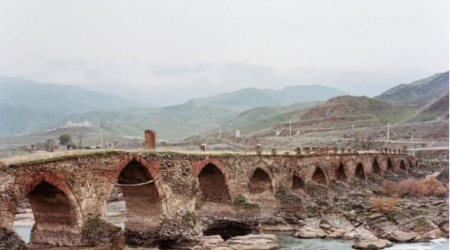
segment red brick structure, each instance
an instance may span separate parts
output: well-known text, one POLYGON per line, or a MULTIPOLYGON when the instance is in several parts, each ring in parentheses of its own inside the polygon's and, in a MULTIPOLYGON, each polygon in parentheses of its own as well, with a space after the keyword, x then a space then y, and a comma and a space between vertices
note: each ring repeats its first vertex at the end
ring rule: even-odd
MULTIPOLYGON (((232 218, 253 218, 262 223, 283 208, 277 200, 276 193, 280 190, 296 193, 307 193, 309 184, 320 185, 326 188, 334 180, 346 183, 354 177, 364 181, 371 175, 383 176, 386 171, 405 172, 404 168, 410 173, 417 165, 414 157, 404 154, 381 154, 377 153, 313 155, 246 155, 234 154, 214 155, 167 153, 135 153, 112 151, 60 157, 0 167, 0 227, 12 229, 15 215, 18 210, 18 204, 28 196, 36 223, 30 239, 33 244, 48 244, 58 246, 83 246, 81 234, 85 222, 92 216, 105 217, 106 204, 114 187, 120 185, 126 205, 127 221, 125 225, 127 241, 133 241, 133 237, 145 235, 162 235, 176 237, 201 234, 201 220, 196 217, 207 218, 223 217, 232 218), (193 223, 185 223, 186 218, 193 218, 193 223), (251 203, 246 203, 243 199, 248 199, 251 203)), ((149 132, 150 140, 154 142, 154 133, 149 132)))
POLYGON ((156 148, 156 132, 152 130, 145 130, 144 134, 145 142, 145 149, 148 150, 155 150, 156 148))

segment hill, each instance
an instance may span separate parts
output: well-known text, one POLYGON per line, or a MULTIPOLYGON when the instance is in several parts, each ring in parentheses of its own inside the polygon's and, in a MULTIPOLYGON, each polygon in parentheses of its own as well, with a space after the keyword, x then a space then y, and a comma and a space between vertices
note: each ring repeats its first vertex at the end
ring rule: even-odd
POLYGON ((299 86, 286 88, 282 90, 244 89, 228 93, 197 99, 193 99, 183 104, 158 108, 150 108, 128 109, 112 112, 91 112, 83 114, 76 114, 69 116, 66 120, 78 122, 86 120, 94 124, 106 123, 105 130, 110 133, 133 136, 141 136, 143 130, 151 128, 157 131, 159 139, 182 139, 207 132, 213 129, 218 129, 223 123, 226 130, 231 131, 238 127, 243 127, 248 124, 245 129, 252 130, 274 125, 285 120, 281 117, 270 121, 262 121, 266 118, 289 111, 295 107, 278 107, 274 105, 288 104, 312 100, 316 101, 343 93, 332 88, 315 85, 313 86, 299 86), (256 108, 260 109, 251 110, 239 117, 240 113, 246 110, 256 108), (252 123, 258 120, 262 123, 252 123))
POLYGON ((202 98, 192 99, 186 103, 200 107, 208 105, 209 106, 214 106, 225 107, 229 109, 242 112, 242 111, 257 107, 278 106, 285 106, 300 102, 305 102, 324 101, 332 97, 343 95, 347 94, 346 93, 336 89, 319 85, 301 85, 297 86, 292 86, 284 88, 280 90, 248 88, 232 92, 202 98))
MULTIPOLYGON (((278 124, 287 122, 294 116, 310 107, 317 105, 319 102, 309 102, 305 103, 298 103, 287 106, 277 106, 259 107, 248 110, 241 113, 229 121, 223 124, 221 128, 223 137, 234 136, 236 130, 240 131, 241 135, 247 135, 262 131, 263 130, 269 129, 278 124)), ((204 134, 201 136, 207 136, 216 137, 220 134, 218 128, 215 129, 204 134)))
POLYGON ((19 78, 13 78, 0 76, 0 104, 7 104, 13 106, 23 106, 47 110, 53 112, 69 114, 77 112, 87 112, 95 110, 113 110, 128 107, 141 106, 138 102, 108 94, 92 91, 73 85, 62 85, 41 83, 19 78))
POLYGON ((126 107, 139 106, 138 102, 98 92, 88 90, 72 85, 67 85, 45 84, 19 78, 13 78, 0 76, 0 118, 0 134, 7 135, 21 134, 38 130, 46 127, 51 124, 63 119, 67 115, 79 112, 87 112, 95 110, 108 110, 121 109, 126 107))
POLYGON ((410 105, 419 106, 424 105, 448 92, 449 92, 449 72, 442 73, 436 74, 427 78, 423 79, 407 84, 401 84, 395 87, 388 90, 375 98, 378 100, 398 105, 410 105))
POLYGON ((449 92, 447 92, 436 98, 432 100, 428 103, 419 108, 418 111, 415 116, 414 116, 408 121, 413 122, 427 121, 438 120, 448 120, 449 118, 449 92))
MULTIPOLYGON (((389 123, 400 123, 406 121, 416 110, 410 107, 403 107, 381 102, 375 99, 363 96, 359 97, 349 96, 341 96, 330 99, 326 102, 298 113, 292 118, 292 127, 293 131, 300 131, 304 133, 309 131, 324 130, 330 129, 335 130, 362 127, 368 127, 377 126, 389 123)), ((271 135, 278 131, 285 135, 289 129, 289 124, 285 122, 277 125, 261 134, 264 135, 271 135)))

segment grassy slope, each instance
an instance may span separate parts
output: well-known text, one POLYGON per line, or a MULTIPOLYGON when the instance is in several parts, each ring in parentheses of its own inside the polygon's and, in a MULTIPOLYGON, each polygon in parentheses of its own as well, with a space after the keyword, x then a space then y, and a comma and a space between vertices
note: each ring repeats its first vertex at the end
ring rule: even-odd
POLYGON ((379 96, 376 97, 378 100, 394 104, 401 105, 413 105, 417 106, 424 105, 434 99, 449 91, 449 71, 444 73, 436 74, 427 78, 416 81, 409 84, 402 84, 388 90, 379 96))

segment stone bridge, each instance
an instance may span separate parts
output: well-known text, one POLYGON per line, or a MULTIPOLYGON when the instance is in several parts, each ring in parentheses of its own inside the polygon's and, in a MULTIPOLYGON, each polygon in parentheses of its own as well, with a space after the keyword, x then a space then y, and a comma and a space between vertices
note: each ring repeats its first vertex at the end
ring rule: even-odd
POLYGON ((283 208, 276 198, 277 192, 286 191, 293 195, 307 195, 310 184, 326 187, 334 182, 349 183, 353 180, 364 181, 372 176, 383 176, 388 172, 411 172, 417 165, 416 159, 408 154, 372 153, 344 153, 284 155, 202 154, 187 154, 167 152, 125 152, 121 151, 103 152, 96 152, 56 157, 45 159, 27 161, 23 163, 0 167, 0 227, 12 229, 15 216, 20 202, 28 198, 35 220, 31 236, 31 243, 61 246, 80 246, 88 244, 83 240, 83 228, 88 218, 95 216, 106 218, 106 205, 115 186, 119 185, 126 204, 125 234, 128 243, 138 245, 147 239, 164 236, 173 237, 207 233, 201 222, 207 219, 227 220, 233 218, 242 218, 264 224, 267 217, 283 208))

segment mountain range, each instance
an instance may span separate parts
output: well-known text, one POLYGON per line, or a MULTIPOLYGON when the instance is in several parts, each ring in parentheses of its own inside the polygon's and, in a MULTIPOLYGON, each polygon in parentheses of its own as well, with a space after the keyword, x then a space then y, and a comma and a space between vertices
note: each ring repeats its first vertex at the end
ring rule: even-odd
POLYGON ((329 87, 317 85, 303 85, 286 87, 280 90, 251 88, 200 98, 192 99, 182 104, 163 107, 146 107, 136 101, 82 88, 74 85, 66 85, 46 84, 18 78, 0 77, 0 135, 11 135, 24 134, 62 125, 69 121, 78 122, 88 121, 97 126, 102 125, 107 133, 132 136, 141 136, 143 129, 155 129, 160 139, 184 139, 198 134, 207 135, 216 134, 220 126, 224 134, 233 135, 235 130, 240 130, 245 135, 271 131, 284 126, 290 120, 298 129, 317 128, 337 128, 351 125, 364 126, 390 123, 399 123, 448 119, 448 88, 449 74, 446 72, 407 84, 402 84, 388 90, 375 98, 350 96, 345 92, 329 87))
MULTIPOLYGON (((334 97, 324 102, 312 105, 277 107, 265 107, 252 109, 244 112, 226 123, 223 127, 223 134, 233 136, 236 129, 243 130, 246 135, 264 136, 273 135, 277 132, 286 134, 290 126, 297 131, 303 131, 322 129, 331 129, 348 128, 353 126, 362 127, 378 126, 389 123, 393 124, 442 120, 449 120, 449 73, 445 72, 407 84, 402 84, 388 90, 374 98, 363 96, 351 96, 347 95, 334 97)), ((204 136, 218 134, 216 130, 204 133, 204 136)))
POLYGON ((89 121, 96 126, 103 124, 106 132, 123 135, 140 136, 144 129, 152 128, 160 132, 160 138, 169 139, 180 139, 210 130, 230 120, 245 110, 257 107, 268 106, 289 105, 301 101, 322 101, 345 93, 336 89, 317 85, 307 86, 292 86, 279 90, 248 88, 203 98, 197 98, 178 105, 162 107, 145 107, 139 102, 109 94, 89 90, 73 85, 61 85, 40 83, 20 78, 0 77, 0 135, 5 136, 23 134, 60 126, 69 121, 78 122, 89 121))

